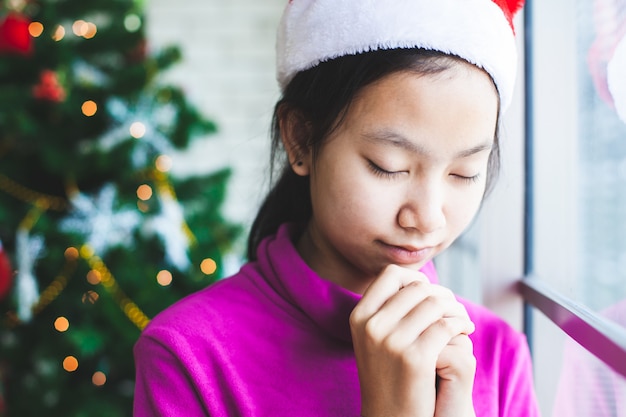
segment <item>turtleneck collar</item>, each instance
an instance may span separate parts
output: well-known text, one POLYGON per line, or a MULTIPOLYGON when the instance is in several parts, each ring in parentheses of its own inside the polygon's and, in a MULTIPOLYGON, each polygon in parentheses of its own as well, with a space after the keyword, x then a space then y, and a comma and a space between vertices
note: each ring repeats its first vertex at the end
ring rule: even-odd
MULTIPOLYGON (((293 242, 297 237, 297 229, 294 225, 284 224, 278 230, 275 236, 268 237, 261 242, 257 251, 258 264, 266 280, 282 298, 306 315, 329 335, 351 344, 351 334, 349 324, 349 317, 352 311, 362 296, 320 277, 306 264, 297 251, 293 242)), ((433 263, 429 261, 421 270, 428 277, 431 282, 437 282, 436 272, 433 263)))

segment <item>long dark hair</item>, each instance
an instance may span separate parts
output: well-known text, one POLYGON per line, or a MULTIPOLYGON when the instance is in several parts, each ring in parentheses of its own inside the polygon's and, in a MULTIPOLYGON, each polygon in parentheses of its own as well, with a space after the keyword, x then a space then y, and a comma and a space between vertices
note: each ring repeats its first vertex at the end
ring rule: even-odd
MULTIPOLYGON (((310 151, 315 159, 323 142, 340 124, 354 98, 366 86, 392 73, 407 71, 422 75, 438 74, 452 67, 455 63, 464 62, 461 58, 436 51, 421 49, 394 49, 372 51, 361 54, 344 56, 321 63, 315 67, 298 73, 286 87, 282 97, 275 106, 272 122, 271 167, 271 189, 260 208, 250 230, 247 254, 249 260, 255 260, 257 248, 262 239, 275 233, 281 224, 289 222, 305 225, 311 217, 309 178, 296 175, 289 164, 282 146, 280 120, 290 114, 296 114, 302 125, 297 138, 299 149, 310 151), (278 179, 273 181, 275 174, 279 174, 278 179)), ((496 128, 494 144, 489 158, 486 193, 491 189, 499 168, 499 151, 498 136, 496 128)))

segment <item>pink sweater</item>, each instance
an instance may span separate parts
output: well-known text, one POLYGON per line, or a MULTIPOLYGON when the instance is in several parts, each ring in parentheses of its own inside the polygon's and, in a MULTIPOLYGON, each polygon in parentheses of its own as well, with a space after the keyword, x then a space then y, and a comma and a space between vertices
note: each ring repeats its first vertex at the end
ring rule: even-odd
MULTIPOLYGON (((258 261, 246 264, 235 276, 220 281, 180 301, 154 318, 142 334, 134 350, 137 372, 134 411, 134 417, 160 416, 185 417, 201 416, 222 417, 246 416, 349 417, 359 415, 360 395, 356 364, 351 341, 348 316, 361 297, 319 277, 301 259, 291 241, 288 227, 283 226, 276 235, 263 241, 258 250, 258 261)), ((477 327, 472 337, 478 366, 475 380, 474 401, 477 417, 533 417, 539 415, 533 390, 530 357, 525 338, 484 308, 462 300, 477 327)), ((436 282, 436 272, 431 262, 421 270, 432 280, 436 282)))

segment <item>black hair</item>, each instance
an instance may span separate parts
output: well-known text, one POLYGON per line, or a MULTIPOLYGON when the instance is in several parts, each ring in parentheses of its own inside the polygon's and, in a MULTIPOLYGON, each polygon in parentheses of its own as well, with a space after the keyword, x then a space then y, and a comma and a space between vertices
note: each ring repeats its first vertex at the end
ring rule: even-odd
MULTIPOLYGON (((305 225, 312 215, 309 182, 309 178, 295 174, 283 150, 280 127, 281 120, 288 115, 296 115, 300 125, 298 130, 297 145, 303 152, 311 152, 314 159, 324 141, 340 124, 354 99, 363 88, 391 74, 399 72, 411 72, 422 75, 433 75, 441 73, 460 62, 467 62, 458 57, 437 51, 421 49, 393 49, 372 51, 356 55, 348 55, 323 62, 313 68, 299 72, 288 84, 274 109, 271 134, 272 138, 270 162, 271 188, 260 208, 252 225, 248 239, 247 255, 249 260, 255 260, 257 248, 262 239, 275 233, 280 225, 287 222, 305 225), (277 181, 272 181, 275 173, 279 174, 277 181)), ((493 147, 489 156, 487 180, 485 195, 491 189, 499 169, 499 151, 498 136, 496 127, 493 147)))

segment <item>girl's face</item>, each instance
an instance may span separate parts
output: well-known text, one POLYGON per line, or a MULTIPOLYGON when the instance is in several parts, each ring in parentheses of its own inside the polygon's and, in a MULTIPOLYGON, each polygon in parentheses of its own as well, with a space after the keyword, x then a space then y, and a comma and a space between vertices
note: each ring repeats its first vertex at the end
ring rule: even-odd
POLYGON ((488 74, 470 64, 458 63, 450 69, 436 75, 418 75, 406 72, 392 74, 365 88, 351 105, 343 122, 326 141, 315 159, 308 155, 303 165, 293 168, 301 175, 310 175, 313 216, 297 246, 305 261, 321 276, 355 292, 362 293, 387 264, 395 264, 417 270, 451 244, 469 224, 479 208, 484 193, 488 159, 494 141, 498 107, 497 92, 488 74))

